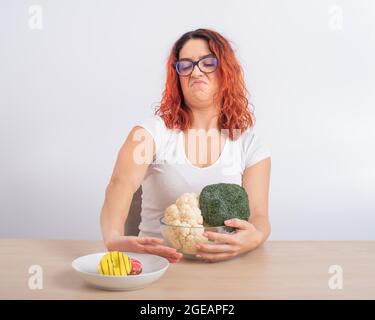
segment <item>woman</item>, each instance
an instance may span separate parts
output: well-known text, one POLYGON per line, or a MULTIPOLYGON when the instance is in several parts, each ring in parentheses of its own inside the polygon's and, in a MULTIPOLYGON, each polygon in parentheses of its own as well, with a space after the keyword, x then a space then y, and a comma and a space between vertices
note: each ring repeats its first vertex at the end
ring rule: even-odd
POLYGON ((166 257, 170 262, 178 262, 182 255, 174 249, 163 245, 159 222, 166 208, 185 192, 199 193, 205 185, 222 182, 241 184, 248 194, 251 215, 248 221, 236 219, 225 221, 226 225, 237 228, 236 233, 231 235, 207 232, 207 238, 221 242, 215 245, 203 244, 197 247, 197 256, 206 262, 225 260, 256 248, 266 240, 270 233, 270 223, 268 217, 268 199, 271 163, 269 150, 259 139, 254 131, 252 114, 249 110, 242 70, 228 41, 217 32, 205 29, 199 29, 184 34, 174 45, 167 64, 167 80, 161 103, 154 115, 133 127, 121 149, 109 184, 101 214, 101 224, 104 242, 108 250, 118 250, 151 253, 166 257), (143 192, 140 231, 138 237, 124 235, 124 226, 133 195, 141 184, 143 192), (197 132, 199 137, 199 146, 196 142, 197 132))

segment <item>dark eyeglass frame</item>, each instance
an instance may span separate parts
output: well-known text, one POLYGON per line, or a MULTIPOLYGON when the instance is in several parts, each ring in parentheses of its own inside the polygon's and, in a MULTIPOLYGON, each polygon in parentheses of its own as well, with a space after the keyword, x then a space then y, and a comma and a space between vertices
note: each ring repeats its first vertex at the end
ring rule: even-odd
POLYGON ((218 66, 218 60, 215 55, 211 54, 199 58, 201 59, 194 61, 190 59, 186 58, 174 61, 173 66, 178 74, 179 76, 186 77, 191 75, 194 70, 195 66, 198 66, 199 70, 203 73, 208 74, 206 73, 210 73, 215 72, 218 66), (201 61, 208 58, 214 58, 216 61, 216 66, 214 70, 209 72, 202 71, 199 65, 200 61, 201 61), (190 73, 186 75, 183 75, 178 72, 177 64, 182 61, 187 61, 192 63, 192 68, 190 73))

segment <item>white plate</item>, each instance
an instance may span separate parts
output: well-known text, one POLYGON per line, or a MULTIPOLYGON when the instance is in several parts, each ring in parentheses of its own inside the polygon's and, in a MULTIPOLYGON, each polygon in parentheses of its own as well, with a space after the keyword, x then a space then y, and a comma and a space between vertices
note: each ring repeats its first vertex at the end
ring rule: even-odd
POLYGON ((169 266, 169 261, 165 258, 155 255, 141 253, 123 252, 131 258, 138 259, 142 265, 142 271, 140 275, 120 276, 101 275, 97 271, 97 267, 101 259, 107 252, 103 252, 79 257, 72 262, 72 267, 86 282, 96 287, 107 290, 126 291, 141 289, 158 280, 165 272, 169 266))

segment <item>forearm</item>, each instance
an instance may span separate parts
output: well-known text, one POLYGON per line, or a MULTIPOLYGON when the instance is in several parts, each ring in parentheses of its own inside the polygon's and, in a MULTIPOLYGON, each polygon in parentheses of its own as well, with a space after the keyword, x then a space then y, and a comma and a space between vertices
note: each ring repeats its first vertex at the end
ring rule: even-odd
POLYGON ((259 237, 257 246, 258 246, 265 242, 268 238, 270 234, 271 230, 271 226, 269 220, 266 216, 262 215, 254 215, 256 216, 250 218, 249 221, 252 225, 253 224, 256 230, 259 231, 259 237))
POLYGON ((103 205, 100 218, 102 234, 104 242, 107 243, 109 238, 115 236, 119 236, 124 235, 124 225, 127 217, 134 192, 130 185, 126 185, 118 183, 110 183, 106 189, 104 205, 103 205))

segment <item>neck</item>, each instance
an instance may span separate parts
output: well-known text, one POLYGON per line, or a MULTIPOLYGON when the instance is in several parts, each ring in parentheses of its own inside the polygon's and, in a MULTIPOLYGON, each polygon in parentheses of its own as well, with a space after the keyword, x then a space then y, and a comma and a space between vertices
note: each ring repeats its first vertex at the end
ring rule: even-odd
POLYGON ((218 125, 217 124, 219 117, 220 113, 217 108, 211 107, 212 108, 198 109, 190 108, 193 117, 192 122, 191 129, 202 129, 206 130, 213 129, 218 129, 218 125))

